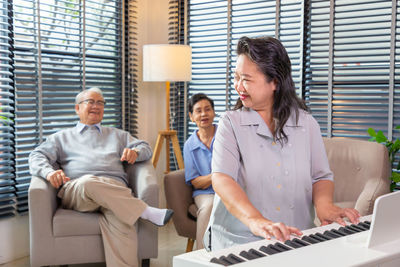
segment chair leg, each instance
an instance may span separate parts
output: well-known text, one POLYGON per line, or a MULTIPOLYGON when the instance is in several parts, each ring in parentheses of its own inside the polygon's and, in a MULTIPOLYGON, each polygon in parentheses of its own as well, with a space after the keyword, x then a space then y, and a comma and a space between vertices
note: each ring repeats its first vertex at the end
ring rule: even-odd
POLYGON ((193 251, 194 241, 194 239, 188 238, 187 246, 186 251, 186 252, 190 252, 193 251))
POLYGON ((150 259, 142 259, 142 267, 150 267, 150 259))

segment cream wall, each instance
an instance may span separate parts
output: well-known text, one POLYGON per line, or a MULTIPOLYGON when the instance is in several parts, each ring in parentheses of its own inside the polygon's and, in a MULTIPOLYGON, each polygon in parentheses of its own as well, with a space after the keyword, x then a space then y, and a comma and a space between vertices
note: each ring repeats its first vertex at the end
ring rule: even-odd
MULTIPOLYGON (((139 46, 138 50, 139 58, 139 81, 138 85, 139 105, 138 116, 139 132, 138 137, 149 142, 153 149, 155 146, 158 130, 162 130, 166 127, 165 122, 165 84, 153 82, 142 82, 142 72, 141 68, 142 56, 142 48, 143 44, 159 43, 168 43, 168 0, 140 0, 137 2, 138 8, 138 40, 139 46)), ((29 231, 28 216, 17 216, 13 218, 0 220, 0 264, 8 262, 29 255, 29 231)), ((164 174, 165 166, 165 150, 162 150, 158 165, 157 172, 158 181, 161 187, 160 194, 160 206, 165 206, 165 199, 162 186, 163 185, 162 178, 164 174)))
POLYGON ((29 230, 28 215, 22 216, 17 215, 17 216, 7 219, 0 219, 0 264, 8 262, 18 258, 24 257, 29 255, 29 230))

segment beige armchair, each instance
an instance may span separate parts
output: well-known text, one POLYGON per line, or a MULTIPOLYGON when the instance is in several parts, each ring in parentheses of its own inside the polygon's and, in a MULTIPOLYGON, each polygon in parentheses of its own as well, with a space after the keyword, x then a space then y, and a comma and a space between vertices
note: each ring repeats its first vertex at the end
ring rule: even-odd
POLYGON ((178 170, 169 173, 165 175, 164 180, 164 188, 166 197, 167 205, 169 208, 174 210, 174 214, 172 218, 174 223, 175 228, 179 236, 188 237, 186 252, 192 251, 195 238, 196 240, 196 225, 197 207, 194 202, 192 195, 192 188, 188 185, 185 182, 184 170, 178 170))
MULTIPOLYGON (((59 202, 56 196, 57 190, 41 178, 37 177, 32 177, 31 183, 29 189, 29 206, 30 210, 29 214, 30 226, 30 259, 32 267, 47 265, 60 265, 99 262, 105 262, 103 245, 98 221, 99 217, 99 213, 83 213, 71 210, 63 209, 59 207, 59 202)), ((151 206, 158 207, 159 201, 159 189, 154 168, 150 160, 145 162, 136 163, 127 167, 128 181, 131 188, 135 196, 141 199, 151 206)), ((137 224, 138 238, 139 242, 138 247, 138 257, 142 262, 142 266, 149 266, 149 258, 156 258, 158 255, 158 228, 149 222, 140 219, 137 224)))
POLYGON ((334 197, 334 202, 339 206, 345 208, 354 208, 358 210, 362 216, 371 214, 373 211, 374 203, 377 197, 390 192, 390 178, 391 168, 387 148, 383 145, 367 141, 348 138, 324 138, 324 142, 329 162, 330 167, 334 175, 335 188, 334 197))

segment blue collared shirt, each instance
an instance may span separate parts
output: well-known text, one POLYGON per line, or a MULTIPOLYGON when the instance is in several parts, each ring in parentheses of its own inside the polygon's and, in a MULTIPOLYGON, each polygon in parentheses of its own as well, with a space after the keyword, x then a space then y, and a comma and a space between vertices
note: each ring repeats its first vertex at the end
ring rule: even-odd
MULTIPOLYGON (((210 175, 211 171, 211 167, 212 153, 215 136, 215 134, 213 138, 210 147, 210 149, 205 145, 201 142, 197 134, 198 130, 196 130, 189 138, 184 145, 184 153, 185 175, 186 183, 191 186, 191 180, 200 176, 210 175)), ((193 189, 193 197, 202 194, 215 194, 211 185, 207 189, 193 189)), ((218 127, 215 124, 214 127, 218 127)))
MULTIPOLYGON (((76 126, 77 129, 79 133, 81 133, 85 130, 89 128, 89 125, 84 124, 79 121, 76 126)), ((101 126, 101 124, 99 123, 92 125, 95 126, 97 130, 101 133, 102 133, 101 126)))

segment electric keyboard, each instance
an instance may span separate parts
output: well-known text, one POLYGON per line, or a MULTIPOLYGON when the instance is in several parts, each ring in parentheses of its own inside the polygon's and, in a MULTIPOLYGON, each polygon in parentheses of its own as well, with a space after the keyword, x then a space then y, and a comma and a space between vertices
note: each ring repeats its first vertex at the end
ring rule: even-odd
POLYGON ((382 266, 389 267, 400 266, 400 240, 397 240, 371 248, 367 248, 366 243, 371 222, 371 215, 360 218, 360 223, 356 225, 348 223, 345 227, 336 223, 331 224, 302 231, 303 235, 299 237, 293 236, 287 242, 280 242, 275 239, 258 241, 235 246, 217 251, 208 252, 204 249, 191 252, 173 257, 173 267, 220 266, 249 266, 253 267, 260 266, 358 266, 382 266))

